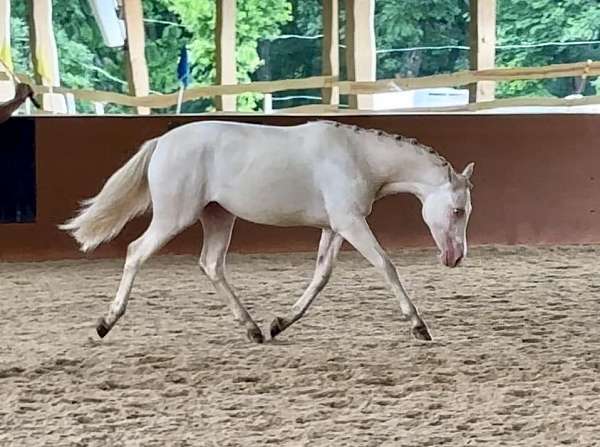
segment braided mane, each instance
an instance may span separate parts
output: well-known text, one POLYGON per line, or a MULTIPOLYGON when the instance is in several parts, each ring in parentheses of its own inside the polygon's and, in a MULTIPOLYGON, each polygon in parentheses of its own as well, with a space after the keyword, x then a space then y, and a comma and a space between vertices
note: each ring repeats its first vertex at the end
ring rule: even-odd
POLYGON ((320 120, 318 121, 335 127, 348 129, 358 134, 369 134, 392 141, 396 143, 406 143, 419 150, 425 155, 430 156, 439 166, 444 167, 451 166, 445 158, 432 148, 419 142, 415 139, 406 137, 401 135, 391 134, 381 130, 375 129, 366 129, 355 125, 351 125, 329 120, 320 120))

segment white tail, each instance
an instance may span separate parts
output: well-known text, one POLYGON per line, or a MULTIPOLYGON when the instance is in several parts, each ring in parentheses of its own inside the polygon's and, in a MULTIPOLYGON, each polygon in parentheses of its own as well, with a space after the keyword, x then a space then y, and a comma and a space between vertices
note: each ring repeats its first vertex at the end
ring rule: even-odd
POLYGON ((111 239, 118 235, 127 222, 148 209, 151 203, 147 179, 147 170, 152 155, 156 147, 157 139, 153 139, 144 143, 136 154, 124 165, 110 177, 98 195, 82 202, 82 207, 76 217, 59 226, 60 229, 70 232, 79 243, 83 252, 92 250, 102 243, 111 239))

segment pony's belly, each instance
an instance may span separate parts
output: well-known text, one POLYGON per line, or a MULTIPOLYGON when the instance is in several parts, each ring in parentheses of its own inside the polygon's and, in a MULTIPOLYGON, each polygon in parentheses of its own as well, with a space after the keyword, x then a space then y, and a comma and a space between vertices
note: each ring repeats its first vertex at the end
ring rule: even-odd
POLYGON ((328 225, 325 218, 316 218, 313 216, 308 216, 301 214, 281 214, 269 216, 264 214, 258 215, 240 215, 240 217, 251 222, 259 224, 286 227, 299 226, 322 227, 327 227, 328 225))
POLYGON ((243 203, 233 200, 219 200, 218 203, 233 214, 245 220, 259 224, 278 226, 315 226, 319 227, 328 226, 328 217, 324 208, 318 207, 306 207, 298 206, 292 202, 275 204, 260 200, 255 203, 251 203, 247 202, 243 203))
POLYGON ((233 214, 249 221, 262 224, 282 226, 309 225, 316 225, 321 226, 328 221, 323 199, 319 185, 315 184, 312 172, 299 162, 279 163, 275 160, 269 159, 267 163, 262 160, 253 163, 247 162, 243 164, 243 169, 219 170, 219 176, 211 184, 209 189, 211 198, 233 214))

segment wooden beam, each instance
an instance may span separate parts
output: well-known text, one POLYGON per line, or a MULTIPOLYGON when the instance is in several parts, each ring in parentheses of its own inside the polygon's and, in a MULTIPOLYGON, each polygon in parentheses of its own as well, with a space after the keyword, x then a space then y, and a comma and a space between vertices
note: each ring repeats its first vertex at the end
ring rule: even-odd
MULTIPOLYGON (((337 86, 341 95, 373 94, 378 93, 397 92, 399 88, 403 90, 444 87, 459 87, 481 81, 533 80, 600 76, 600 61, 588 61, 584 62, 533 67, 501 68, 483 70, 475 72, 467 71, 414 78, 381 79, 376 81, 335 81, 329 76, 317 76, 299 79, 288 79, 273 81, 260 81, 243 84, 194 86, 185 91, 183 97, 184 101, 221 95, 239 95, 245 93, 269 93, 305 89, 322 89, 337 86)), ((178 93, 135 97, 124 94, 104 91, 73 89, 58 87, 53 91, 65 95, 71 92, 77 100, 111 103, 134 107, 166 108, 175 105, 178 99, 178 93)), ((582 100, 568 99, 569 105, 596 104, 600 103, 600 96, 585 96, 582 100)), ((26 74, 15 73, 20 82, 35 84, 34 80, 26 74)), ((49 93, 49 87, 34 85, 35 94, 49 93)), ((7 74, 0 71, 0 80, 10 80, 7 74)), ((550 104, 542 101, 541 105, 550 104)))
MULTIPOLYGON (((302 89, 321 89, 332 85, 330 78, 317 76, 308 78, 272 81, 263 81, 241 84, 219 86, 213 85, 192 87, 186 90, 183 95, 183 100, 187 101, 207 97, 222 95, 237 95, 245 93, 266 93, 302 89)), ((103 91, 57 88, 55 92, 64 94, 73 93, 78 100, 103 102, 135 107, 167 108, 176 105, 178 98, 178 92, 161 95, 152 95, 141 97, 135 97, 120 93, 103 91)), ((37 93, 46 92, 49 88, 36 86, 33 90, 37 93)), ((28 83, 29 78, 25 75, 19 74, 19 78, 28 83)))
MULTIPOLYGON (((11 51, 10 28, 10 0, 0 0, 0 58, 4 64, 0 64, 0 71, 8 74, 4 66, 5 64, 11 71, 13 68, 11 51)), ((14 97, 14 83, 9 79, 0 81, 0 101, 8 101, 14 97)))
MULTIPOLYGON (((493 113, 522 113, 518 108, 555 107, 587 107, 600 105, 600 96, 584 96, 577 99, 570 99, 551 97, 524 97, 497 99, 496 100, 457 106, 423 107, 380 110, 371 112, 372 116, 393 114, 434 113, 449 113, 482 112, 497 109, 506 109, 502 111, 493 113), (515 109, 507 112, 506 108, 515 109)), ((355 115, 365 115, 360 110, 340 109, 333 105, 317 104, 300 106, 276 110, 276 113, 292 115, 297 114, 350 116, 355 115)), ((583 109, 578 109, 582 113, 590 113, 583 109)))
MULTIPOLYGON (((149 78, 147 65, 145 55, 145 37, 143 17, 143 9, 141 0, 123 0, 123 17, 125 22, 126 36, 125 52, 126 60, 126 69, 130 95, 138 96, 147 96, 149 93, 149 78)), ((138 114, 149 114, 151 109, 144 107, 137 107, 138 114)))
MULTIPOLYGON (((237 83, 236 56, 236 0, 217 0, 215 37, 216 39, 216 60, 217 84, 226 85, 232 85, 237 83)), ((236 96, 232 95, 222 95, 215 98, 215 105, 218 111, 236 111, 236 96)))
MULTIPOLYGON (((331 76, 338 80, 339 76, 339 5, 338 0, 322 0, 323 11, 322 14, 323 30, 322 53, 322 75, 327 76, 331 76)), ((322 102, 325 104, 339 104, 339 90, 337 87, 327 88, 322 90, 322 102)))
MULTIPOLYGON (((470 0, 470 70, 476 70, 491 69, 495 67, 496 25, 496 0, 470 0)), ((493 101, 495 97, 495 82, 489 81, 483 81, 469 86, 469 102, 493 101)))
MULTIPOLYGON (((376 52, 374 25, 375 0, 346 0, 346 54, 347 62, 348 80, 353 81, 375 81, 376 77, 376 52)), ((350 97, 350 107, 355 109, 368 110, 373 108, 373 100, 371 95, 354 95, 350 97)))
MULTIPOLYGON (((29 0, 28 6, 31 56, 34 70, 34 77, 37 84, 47 86, 52 88, 60 86, 60 78, 58 56, 55 38, 53 30, 52 11, 52 0, 29 0)), ((67 113, 67 108, 65 99, 63 95, 56 93, 46 93, 42 95, 42 106, 44 110, 49 111, 67 113)))

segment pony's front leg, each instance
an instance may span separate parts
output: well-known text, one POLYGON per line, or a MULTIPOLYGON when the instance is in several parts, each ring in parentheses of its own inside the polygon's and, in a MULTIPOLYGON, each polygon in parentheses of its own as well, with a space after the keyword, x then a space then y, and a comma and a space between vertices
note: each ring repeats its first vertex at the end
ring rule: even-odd
POLYGON ((351 244, 375 267, 384 275, 391 287, 394 293, 399 300, 402 313, 406 319, 410 320, 412 325, 412 333, 417 339, 426 340, 433 340, 425 323, 419 314, 417 309, 408 296, 399 279, 396 269, 388 256, 378 242, 373 234, 366 221, 363 217, 358 216, 349 220, 344 218, 344 222, 339 228, 340 234, 351 244))
POLYGON ((302 317, 318 294, 326 285, 330 277, 333 267, 334 262, 343 241, 343 237, 329 229, 324 229, 321 236, 313 279, 299 300, 294 304, 290 313, 285 317, 277 317, 271 322, 270 331, 271 338, 273 338, 302 317))

